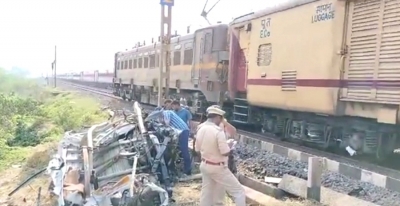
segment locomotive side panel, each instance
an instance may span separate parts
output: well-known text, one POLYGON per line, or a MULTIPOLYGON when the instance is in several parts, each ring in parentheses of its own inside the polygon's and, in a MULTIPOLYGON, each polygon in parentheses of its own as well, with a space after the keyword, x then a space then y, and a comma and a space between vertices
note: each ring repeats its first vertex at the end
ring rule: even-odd
POLYGON ((188 35, 181 37, 177 37, 171 42, 171 46, 170 75, 170 88, 177 88, 177 85, 181 89, 195 89, 191 80, 191 70, 193 55, 193 35, 188 35))
POLYGON ((234 105, 248 110, 239 114, 249 116, 248 122, 234 117, 237 121, 253 123, 262 126, 262 132, 272 133, 282 139, 316 145, 322 149, 333 148, 346 151, 351 155, 374 155, 377 160, 385 160, 399 144, 398 129, 395 124, 398 106, 397 102, 397 87, 398 65, 397 50, 399 29, 396 11, 400 9, 400 5, 391 1, 365 0, 355 1, 301 0, 293 0, 284 5, 236 19, 233 24, 236 28, 251 23, 250 52, 247 58, 248 75, 247 84, 247 98, 251 105, 240 102, 234 105))
POLYGON ((195 33, 195 41, 194 45, 195 49, 194 54, 194 60, 191 73, 193 84, 197 86, 206 100, 213 103, 222 103, 226 90, 227 92, 228 70, 229 57, 228 54, 227 38, 228 26, 223 24, 219 24, 198 30, 195 33))
POLYGON ((341 57, 337 54, 341 49, 342 43, 345 2, 341 1, 323 0, 309 3, 283 11, 259 17, 251 21, 252 26, 251 37, 251 44, 247 61, 248 65, 247 96, 250 104, 263 107, 268 107, 307 112, 330 114, 336 114, 336 109, 340 80, 340 69, 341 57))
POLYGON ((131 79, 133 79, 135 85, 144 86, 152 86, 153 82, 153 79, 158 78, 158 70, 154 68, 149 68, 149 54, 156 51, 156 48, 149 46, 144 47, 127 52, 120 55, 119 66, 117 71, 117 83, 119 83, 118 81, 121 80, 121 83, 129 85, 131 84, 131 79))
MULTIPOLYGON (((171 59, 164 61, 164 65, 169 63, 170 67, 170 92, 171 98, 188 98, 196 102, 218 102, 227 89, 223 86, 227 81, 227 77, 228 51, 226 38, 228 25, 219 24, 201 29, 192 34, 172 38, 170 46, 170 55, 171 59)), ((142 46, 129 51, 118 53, 116 79, 115 85, 117 94, 128 96, 127 93, 136 93, 132 90, 139 90, 140 95, 144 93, 152 99, 158 95, 153 88, 158 87, 159 70, 158 59, 160 52, 160 43, 149 46, 142 46), (132 78, 134 86, 131 89, 132 78)), ((194 104, 201 105, 197 103, 194 104)))
POLYGON ((400 4, 396 1, 365 0, 367 1, 353 1, 349 2, 349 12, 346 41, 347 51, 344 69, 344 86, 340 94, 340 98, 344 107, 344 113, 347 115, 377 119, 378 122, 390 124, 396 124, 400 102, 400 87, 399 89, 400 73, 399 61, 400 53, 400 17, 397 15, 400 11, 400 4))

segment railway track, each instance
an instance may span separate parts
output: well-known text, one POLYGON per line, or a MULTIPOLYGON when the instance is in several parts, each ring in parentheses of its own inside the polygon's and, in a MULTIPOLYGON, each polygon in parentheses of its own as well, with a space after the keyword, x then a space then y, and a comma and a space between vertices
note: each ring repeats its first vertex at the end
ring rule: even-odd
MULTIPOLYGON (((289 142, 281 141, 275 138, 271 135, 261 134, 243 130, 239 130, 238 132, 242 141, 268 151, 293 159, 306 162, 309 156, 317 156, 326 158, 325 161, 326 169, 339 173, 354 179, 370 183, 393 191, 400 192, 400 171, 398 169, 399 164, 390 163, 391 167, 385 165, 381 166, 370 162, 366 159, 353 159, 337 154, 335 154, 304 146, 289 142)), ((115 99, 125 101, 121 98, 113 95, 111 90, 94 88, 65 82, 62 84, 67 84, 78 89, 115 99)), ((146 105, 148 109, 154 108, 154 106, 146 105)))

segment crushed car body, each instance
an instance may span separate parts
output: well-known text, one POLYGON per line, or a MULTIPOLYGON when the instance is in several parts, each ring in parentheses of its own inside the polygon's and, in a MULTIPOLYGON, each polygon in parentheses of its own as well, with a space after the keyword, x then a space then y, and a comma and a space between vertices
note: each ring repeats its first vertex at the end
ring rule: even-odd
POLYGON ((97 205, 112 206, 170 205, 172 194, 172 187, 182 173, 182 162, 178 148, 178 138, 180 131, 163 125, 154 120, 144 121, 146 114, 137 101, 132 108, 134 112, 130 114, 115 115, 119 112, 111 112, 109 121, 93 126, 86 130, 78 132, 66 132, 59 145, 58 153, 53 156, 48 165, 47 172, 52 180, 49 189, 58 199, 58 205, 93 206, 97 205))

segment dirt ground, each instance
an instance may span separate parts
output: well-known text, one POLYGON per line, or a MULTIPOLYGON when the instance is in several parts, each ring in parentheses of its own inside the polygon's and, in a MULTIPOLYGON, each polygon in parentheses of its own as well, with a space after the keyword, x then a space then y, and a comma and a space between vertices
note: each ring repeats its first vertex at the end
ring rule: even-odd
POLYGON ((5 170, 0 173, 0 205, 15 206, 36 206, 38 197, 39 188, 41 187, 41 195, 40 200, 41 206, 52 206, 55 200, 48 195, 49 177, 44 173, 41 174, 34 178, 22 187, 9 198, 8 194, 24 181, 37 172, 46 167, 50 159, 51 155, 55 153, 56 144, 46 144, 32 148, 32 155, 28 158, 24 164, 16 164, 5 170))
MULTIPOLYGON (((174 191, 173 197, 176 202, 176 206, 181 206, 198 205, 199 199, 200 199, 201 185, 201 181, 192 181, 194 182, 183 183, 179 183, 179 184, 175 186, 174 191)), ((267 206, 315 206, 315 204, 302 200, 293 199, 279 200, 273 199, 269 205, 267 206)), ((230 198, 226 197, 224 206, 235 206, 235 205, 231 200, 230 198)), ((248 205, 257 206, 254 204, 250 204, 248 205)))
MULTIPOLYGON (((176 206, 193 205, 198 205, 199 199, 200 199, 201 185, 201 181, 191 181, 193 182, 182 183, 178 183, 174 188, 173 198, 176 202, 176 206)), ((225 206, 234 206, 235 204, 228 198, 226 198, 225 202, 225 206)))

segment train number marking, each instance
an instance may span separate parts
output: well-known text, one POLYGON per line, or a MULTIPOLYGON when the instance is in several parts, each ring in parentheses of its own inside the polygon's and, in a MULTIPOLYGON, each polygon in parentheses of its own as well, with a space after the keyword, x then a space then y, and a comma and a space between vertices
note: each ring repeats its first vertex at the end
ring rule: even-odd
POLYGON ((266 38, 270 36, 270 29, 271 19, 269 18, 265 19, 264 18, 261 22, 260 38, 266 38))
POLYGON ((312 17, 312 22, 310 23, 315 23, 323 21, 326 21, 334 19, 334 15, 335 13, 334 9, 332 5, 332 3, 327 4, 321 5, 316 7, 315 13, 312 17))

